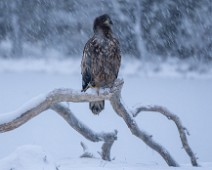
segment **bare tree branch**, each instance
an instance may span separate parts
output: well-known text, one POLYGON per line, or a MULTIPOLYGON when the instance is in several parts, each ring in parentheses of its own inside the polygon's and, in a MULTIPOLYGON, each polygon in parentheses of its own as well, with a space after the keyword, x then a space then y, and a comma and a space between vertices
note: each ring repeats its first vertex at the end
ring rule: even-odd
MULTIPOLYGON (((110 152, 111 144, 107 142, 110 141, 113 143, 117 138, 117 131, 110 133, 103 133, 105 132, 97 133, 93 132, 92 130, 78 120, 74 115, 69 108, 66 107, 61 104, 54 104, 49 108, 53 110, 65 119, 68 124, 73 128, 87 139, 93 142, 97 142, 104 141, 103 146, 106 145, 106 146, 109 145, 108 150, 104 150, 106 149, 102 148, 102 159, 110 161, 111 160, 110 156, 110 152), (107 155, 107 157, 104 156, 107 155)), ((39 111, 38 109, 37 113, 33 110, 36 108, 33 108, 33 109, 26 112, 20 117, 19 118, 14 120, 12 123, 10 122, 6 124, 6 128, 4 128, 5 124, 1 125, 0 124, 0 129, 7 130, 9 129, 10 130, 14 129, 37 115, 43 112, 38 112, 39 111), (10 126, 7 125, 9 124, 10 126)), ((6 131, 2 131, 0 132, 4 132, 6 131)))
POLYGON ((133 114, 134 117, 137 116, 140 112, 145 111, 158 112, 165 116, 169 119, 173 121, 176 125, 178 129, 180 136, 183 147, 184 148, 186 152, 189 156, 191 160, 192 165, 194 166, 198 166, 197 159, 191 148, 188 143, 187 137, 186 136, 186 132, 189 136, 189 133, 187 129, 182 125, 180 118, 176 115, 170 112, 167 108, 160 106, 141 106, 137 108, 136 108, 134 113, 133 114))
MULTIPOLYGON (((102 93, 98 95, 78 92, 70 89, 57 89, 47 94, 39 103, 35 105, 30 108, 26 108, 26 110, 22 113, 21 113, 19 117, 14 117, 14 119, 9 122, 1 124, 0 125, 0 133, 6 132, 14 129, 17 128, 44 111, 48 109, 52 109, 65 119, 69 125, 81 134, 86 138, 94 142, 104 141, 102 148, 102 159, 107 160, 111 160, 110 155, 110 147, 111 149, 113 143, 117 138, 117 131, 110 133, 95 133, 90 129, 78 120, 71 111, 71 110, 60 104, 57 103, 62 102, 83 102, 103 100, 109 99, 115 91, 120 90, 119 86, 123 84, 123 80, 122 80, 115 82, 113 88, 109 89, 109 91, 105 91, 102 93)), ((30 105, 30 102, 28 102, 28 105, 30 105)))
POLYGON ((86 138, 91 141, 95 142, 104 141, 102 148, 102 153, 101 155, 103 160, 107 160, 109 161, 111 160, 110 155, 110 150, 112 146, 112 145, 117 138, 117 130, 111 133, 103 133, 105 132, 97 133, 93 132, 91 129, 79 121, 74 115, 69 108, 62 106, 64 105, 59 104, 55 104, 51 106, 51 109, 58 113, 61 116, 66 120, 69 125, 86 138), (105 149, 105 147, 107 148, 109 149, 105 149))
POLYGON ((107 100, 111 98, 111 97, 115 92, 120 90, 120 86, 123 84, 123 80, 120 80, 115 82, 113 87, 107 91, 106 90, 98 95, 94 94, 84 93, 70 89, 56 89, 46 95, 46 97, 36 105, 31 108, 27 108, 19 117, 15 117, 12 121, 6 123, 0 124, 0 133, 6 132, 14 129, 22 125, 28 121, 42 112, 48 109, 53 105, 57 103, 64 102, 90 102, 94 101, 107 100))
MULTIPOLYGON (((125 122, 133 134, 142 140, 150 147, 161 155, 166 162, 170 166, 179 166, 166 149, 159 144, 153 140, 152 136, 147 133, 139 128, 135 120, 131 116, 129 111, 127 111, 121 100, 121 91, 123 84, 123 80, 117 79, 114 83, 113 88, 105 90, 99 94, 95 94, 83 93, 69 89, 58 89, 54 90, 46 95, 38 102, 30 107, 25 108, 23 112, 11 120, 7 122, 3 122, 0 126, 0 133, 6 132, 15 129, 39 114, 48 109, 52 109, 65 119, 69 125, 77 131, 86 138, 94 142, 104 141, 103 142, 101 155, 103 160, 111 160, 110 156, 110 152, 112 145, 117 138, 117 131, 110 133, 95 133, 76 118, 69 108, 66 107, 58 103, 63 102, 88 102, 104 100, 109 100, 115 112, 124 119, 125 122)), ((183 146, 188 152, 188 154, 193 155, 193 153, 187 143, 186 135, 184 134, 185 128, 182 129, 184 130, 180 129, 180 134, 182 134, 183 141, 186 141, 183 146)), ((171 119, 173 116, 171 113, 166 116, 171 119)), ((196 161, 195 157, 192 157, 192 161, 196 161)), ((179 122, 180 122, 179 118, 174 118, 179 122)), ((143 110, 137 110, 138 113, 143 110)), ((162 114, 166 115, 167 111, 162 114)), ((1 115, 0 118, 1 121, 1 115)))
POLYGON ((117 94, 113 96, 110 101, 113 108, 119 115, 121 115, 128 127, 131 131, 133 135, 134 135, 141 139, 146 144, 154 150, 160 154, 170 167, 171 166, 177 167, 179 166, 178 164, 172 157, 166 149, 159 144, 154 141, 151 135, 148 134, 144 131, 140 130, 137 124, 133 118, 131 117, 129 113, 125 108, 120 99, 120 94, 117 94))

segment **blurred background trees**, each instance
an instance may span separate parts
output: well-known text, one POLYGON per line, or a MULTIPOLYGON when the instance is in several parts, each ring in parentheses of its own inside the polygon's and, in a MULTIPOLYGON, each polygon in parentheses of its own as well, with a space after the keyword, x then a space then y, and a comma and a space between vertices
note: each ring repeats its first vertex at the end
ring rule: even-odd
POLYGON ((92 36, 92 27, 94 18, 99 15, 106 13, 110 14, 114 24, 114 32, 119 39, 121 44, 121 48, 123 56, 132 56, 143 61, 166 60, 167 58, 190 59, 206 62, 212 61, 212 0, 127 0, 69 0, 0 0, 0 58, 13 58, 28 57, 25 52, 26 47, 37 47, 38 50, 53 49, 59 52, 62 57, 81 57, 84 45, 89 37, 92 36), (3 48, 5 42, 10 45, 3 48))

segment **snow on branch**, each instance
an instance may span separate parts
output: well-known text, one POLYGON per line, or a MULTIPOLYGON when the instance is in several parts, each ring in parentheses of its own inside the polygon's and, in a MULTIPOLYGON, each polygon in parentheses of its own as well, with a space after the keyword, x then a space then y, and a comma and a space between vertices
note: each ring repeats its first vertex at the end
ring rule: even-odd
POLYGON ((39 114, 44 111, 47 110, 53 105, 57 103, 64 102, 87 102, 105 100, 109 100, 113 94, 120 90, 120 86, 122 86, 123 82, 123 80, 117 80, 114 84, 114 85, 109 91, 107 90, 104 91, 98 95, 94 94, 86 93, 82 93, 79 91, 64 88, 62 89, 56 89, 52 91, 45 95, 41 95, 31 100, 25 104, 19 109, 13 112, 4 114, 0 114, 0 133, 12 130, 20 126, 39 114))
MULTIPOLYGON (((109 89, 101 91, 101 94, 96 94, 84 93, 70 89, 57 89, 52 91, 45 95, 41 95, 41 96, 31 100, 20 109, 16 111, 9 114, 0 114, 0 133, 6 132, 14 129, 22 125, 34 117, 43 112, 49 109, 54 111, 64 118, 64 119, 69 125, 86 138, 91 141, 96 142, 103 141, 101 156, 103 160, 110 160, 110 151, 112 146, 114 142, 117 138, 117 131, 110 133, 95 133, 89 128, 77 119, 71 111, 70 109, 59 103, 64 102, 88 102, 104 100, 109 100, 114 110, 119 116, 123 118, 128 127, 134 135, 140 139, 151 148, 160 154, 169 166, 176 167, 180 165, 175 161, 167 150, 162 146, 155 141, 154 141, 152 136, 147 133, 139 128, 136 122, 129 112, 123 104, 121 98, 121 92, 124 81, 119 79, 117 79, 114 83, 113 87, 109 89)), ((140 107, 132 114, 135 116, 141 111, 155 111, 160 112, 166 116, 170 119, 174 120, 177 126, 180 133, 181 138, 184 147, 191 158, 193 166, 198 166, 196 159, 188 144, 187 139, 185 133, 185 129, 182 125, 179 118, 169 112, 168 110, 161 107, 140 107)))
POLYGON ((186 132, 188 136, 189 134, 189 133, 187 129, 182 125, 180 118, 176 115, 172 113, 166 108, 161 106, 156 106, 157 105, 153 106, 143 106, 137 107, 133 113, 133 117, 136 117, 140 112, 145 111, 156 112, 160 113, 165 116, 169 119, 173 121, 176 125, 178 129, 180 136, 183 147, 184 148, 186 152, 189 156, 191 160, 192 165, 194 166, 198 166, 197 159, 191 148, 188 143, 187 137, 186 136, 186 132))
POLYGON ((117 131, 110 133, 96 133, 94 132, 76 118, 69 108, 66 107, 58 103, 63 102, 88 102, 93 101, 106 100, 110 99, 113 94, 114 93, 120 90, 124 80, 119 80, 114 83, 114 85, 111 89, 103 91, 100 95, 85 93, 81 93, 80 91, 76 91, 71 89, 56 89, 52 91, 45 95, 41 95, 32 99, 20 108, 13 112, 4 114, 0 114, 0 133, 10 131, 17 128, 39 114, 49 109, 53 110, 65 119, 68 124, 86 138, 91 141, 96 142, 103 141, 102 151, 101 153, 102 159, 106 160, 110 160, 110 150, 114 142, 117 138, 117 131))

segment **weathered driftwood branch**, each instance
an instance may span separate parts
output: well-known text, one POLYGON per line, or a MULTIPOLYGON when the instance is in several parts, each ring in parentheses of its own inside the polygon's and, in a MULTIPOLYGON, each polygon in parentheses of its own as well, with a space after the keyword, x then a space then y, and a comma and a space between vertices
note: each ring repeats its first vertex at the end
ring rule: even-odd
MULTIPOLYGON (((0 131, 1 133, 12 130, 20 126, 37 115, 48 109, 52 109, 53 110, 65 119, 68 124, 82 135, 89 140, 94 142, 98 142, 102 141, 104 142, 102 146, 102 153, 101 155, 103 160, 107 160, 109 161, 111 160, 110 155, 110 150, 112 146, 112 145, 117 138, 117 131, 115 130, 114 132, 110 133, 103 133, 105 132, 97 133, 93 132, 93 131, 77 119, 74 115, 69 108, 66 107, 61 104, 55 103, 56 98, 55 95, 61 96, 60 97, 62 101, 64 99, 63 98, 61 94, 65 94, 64 98, 65 98, 70 101, 73 96, 68 97, 70 96, 64 91, 71 91, 67 89, 68 90, 62 89, 64 90, 56 90, 52 92, 42 101, 37 105, 22 113, 21 115, 10 122, 6 123, 0 125, 0 131), (107 149, 104 148, 106 147, 107 149)), ((82 99, 84 100, 88 100, 86 99, 92 96, 88 95, 85 95, 87 96, 82 99)), ((107 92, 106 96, 111 94, 109 93, 111 92, 107 92)), ((99 96, 100 98, 103 96, 99 96)))
MULTIPOLYGON (((74 115, 69 108, 66 107, 61 104, 55 104, 50 107, 50 108, 56 112, 66 120, 69 125, 82 135, 89 140, 93 142, 97 142, 102 141, 104 142, 102 146, 102 151, 101 155, 103 160, 107 160, 109 161, 111 160, 110 156, 110 152, 112 145, 117 138, 117 130, 111 133, 103 133, 105 132, 97 133, 93 132, 91 129, 79 121, 74 115), (104 148, 106 147, 107 149, 104 148)), ((85 158, 85 155, 84 156, 85 158)))
POLYGON ((130 112, 126 110, 120 99, 120 94, 117 94, 113 96, 110 101, 113 108, 119 115, 121 115, 128 127, 131 131, 133 135, 134 135, 141 139, 146 144, 154 150, 160 154, 170 167, 171 166, 178 167, 179 165, 172 157, 166 149, 162 146, 153 140, 152 135, 150 135, 144 131, 141 130, 138 126, 134 119, 130 116, 130 112))
MULTIPOLYGON (((157 152, 162 156, 169 166, 179 166, 178 164, 172 157, 166 149, 159 144, 153 140, 152 136, 148 134, 144 131, 140 129, 135 121, 131 116, 129 111, 127 111, 123 104, 121 100, 121 91, 124 81, 119 79, 115 81, 115 82, 112 88, 100 93, 99 95, 95 94, 83 93, 69 89, 57 89, 51 92, 46 95, 35 105, 27 109, 13 119, 7 122, 0 124, 0 133, 12 130, 20 126, 32 118, 36 116, 47 109, 51 109, 55 111, 60 115, 76 130, 86 138, 94 142, 104 141, 102 148, 102 154, 101 152, 102 159, 110 160, 110 151, 113 143, 117 137, 117 131, 110 133, 95 133, 88 128, 79 121, 76 118, 69 109, 58 103, 63 102, 87 102, 105 100, 109 100, 113 108, 118 115, 122 117, 129 128, 133 134, 142 140, 150 147, 157 152)), ((187 145, 183 146, 187 148, 187 145)))
POLYGON ((165 116, 169 119, 173 121, 176 125, 178 129, 183 147, 188 155, 189 155, 191 162, 193 166, 198 166, 197 159, 191 148, 188 143, 187 137, 186 136, 186 132, 189 136, 189 134, 187 130, 182 124, 180 118, 176 115, 170 112, 167 108, 160 106, 141 106, 137 108, 136 108, 134 112, 133 111, 133 116, 136 117, 140 112, 145 111, 157 112, 160 113, 165 116))
MULTIPOLYGON (((104 91, 104 93, 98 94, 100 95, 85 93, 81 93, 81 92, 70 89, 56 89, 44 96, 42 100, 38 103, 30 108, 25 109, 19 116, 12 120, 8 122, 4 123, 0 125, 0 133, 12 130, 22 125, 28 121, 42 112, 49 109, 49 108, 55 104, 62 102, 89 102, 94 101, 107 100, 111 98, 111 97, 115 92, 120 90, 119 86, 121 85, 119 84, 124 82, 122 81, 117 81, 113 87, 108 91, 104 91)), ((30 105, 30 102, 27 103, 30 105)))

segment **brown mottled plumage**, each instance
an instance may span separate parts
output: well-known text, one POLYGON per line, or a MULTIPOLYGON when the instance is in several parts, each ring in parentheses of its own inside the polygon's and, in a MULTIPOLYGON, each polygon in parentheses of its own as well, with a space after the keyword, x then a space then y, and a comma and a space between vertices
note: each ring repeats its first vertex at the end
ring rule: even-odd
MULTIPOLYGON (((118 39, 114 38, 111 29, 112 22, 110 18, 107 14, 103 14, 105 15, 100 16, 95 19, 93 27, 94 33, 93 37, 89 39, 84 48, 83 55, 81 63, 82 83, 82 91, 86 91, 89 87, 93 87, 97 88, 97 93, 99 90, 99 88, 111 87, 118 75, 119 70, 120 66, 121 58, 118 39)), ((96 102, 90 102, 89 104, 90 108, 94 114, 99 114, 104 108, 104 101, 100 101, 96 102)))

